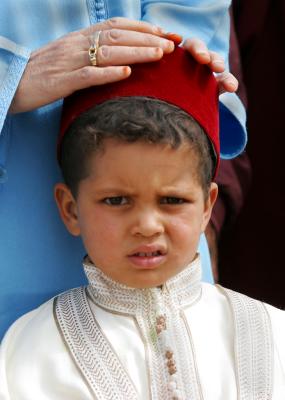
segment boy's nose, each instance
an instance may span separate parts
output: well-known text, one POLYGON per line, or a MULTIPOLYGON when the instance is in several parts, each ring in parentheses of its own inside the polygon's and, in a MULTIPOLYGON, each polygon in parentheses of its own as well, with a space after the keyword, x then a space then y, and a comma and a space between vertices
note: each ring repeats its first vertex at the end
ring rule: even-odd
POLYGON ((161 217, 158 212, 148 210, 148 211, 141 212, 137 215, 131 231, 132 235, 136 235, 136 236, 140 235, 146 237, 151 237, 160 234, 164 232, 164 226, 163 221, 161 217))

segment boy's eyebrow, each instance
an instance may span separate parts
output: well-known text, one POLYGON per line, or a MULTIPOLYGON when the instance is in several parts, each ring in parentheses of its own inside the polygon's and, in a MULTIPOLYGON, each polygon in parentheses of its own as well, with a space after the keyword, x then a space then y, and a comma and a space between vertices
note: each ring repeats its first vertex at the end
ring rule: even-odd
MULTIPOLYGON (((111 187, 110 185, 110 187, 94 189, 95 194, 98 195, 111 195, 118 194, 122 195, 135 196, 137 192, 133 189, 125 186, 115 186, 111 187)), ((174 186, 170 185, 172 186, 167 186, 159 188, 159 194, 163 196, 164 195, 176 194, 177 195, 181 194, 182 195, 189 194, 191 193, 193 188, 191 186, 185 185, 180 185, 174 186)))
POLYGON ((161 195, 169 195, 172 193, 176 195, 182 195, 191 194, 193 190, 193 188, 187 185, 184 186, 168 186, 163 188, 162 187, 160 191, 161 195))
POLYGON ((97 194, 104 195, 117 194, 115 193, 122 194, 126 194, 130 195, 134 194, 134 191, 125 187, 119 187, 114 186, 114 187, 101 188, 97 189, 95 188, 94 192, 97 194))
MULTIPOLYGON (((175 178, 169 182, 161 186, 161 190, 164 191, 180 191, 191 190, 193 187, 194 180, 189 182, 188 180, 180 179, 180 177, 177 177, 175 178)), ((196 182, 195 180, 195 184, 196 186, 196 182)))

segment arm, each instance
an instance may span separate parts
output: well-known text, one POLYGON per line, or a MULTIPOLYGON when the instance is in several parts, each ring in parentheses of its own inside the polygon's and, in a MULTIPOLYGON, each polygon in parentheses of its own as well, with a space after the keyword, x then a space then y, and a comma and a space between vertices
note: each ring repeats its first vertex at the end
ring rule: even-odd
POLYGON ((14 113, 29 111, 50 103, 67 96, 73 92, 91 86, 100 85, 117 81, 127 78, 131 74, 130 64, 141 62, 149 62, 159 60, 164 54, 174 51, 174 42, 164 37, 161 29, 145 22, 116 17, 96 24, 84 29, 70 33, 32 52, 30 59, 27 65, 12 102, 10 110, 14 113), (101 31, 97 57, 97 66, 92 66, 88 56, 88 50, 92 42, 92 36, 95 31, 101 31))
POLYGON ((209 49, 220 54, 227 63, 229 46, 229 18, 228 11, 231 1, 229 0, 218 0, 213 2, 212 0, 182 0, 172 1, 166 0, 162 1, 152 0, 142 0, 142 19, 158 25, 168 31, 179 33, 184 39, 191 38, 198 38, 206 43, 209 49))
POLYGON ((0 135, 3 127, 6 116, 22 75, 28 62, 30 54, 30 49, 24 48, 5 37, 0 35, 0 135))

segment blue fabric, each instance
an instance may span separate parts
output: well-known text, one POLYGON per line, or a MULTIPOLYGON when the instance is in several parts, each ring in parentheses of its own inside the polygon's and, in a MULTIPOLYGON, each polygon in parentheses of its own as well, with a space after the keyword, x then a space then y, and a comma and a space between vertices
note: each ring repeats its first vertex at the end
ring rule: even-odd
POLYGON ((238 155, 244 150, 246 142, 243 136, 238 133, 243 129, 243 128, 239 119, 235 117, 231 111, 222 103, 220 101, 219 105, 220 123, 220 130, 221 152, 221 157, 224 159, 228 159, 233 158, 233 155, 238 155), (231 133, 229 136, 229 131, 231 133))
MULTIPOLYGON (((52 104, 34 111, 7 117, 7 112, 32 50, 71 31, 86 27, 91 23, 114 16, 123 16, 150 21, 163 27, 168 31, 175 31, 185 36, 198 36, 205 40, 212 49, 220 52, 226 57, 228 50, 228 15, 227 11, 230 1, 167 1, 113 0, 1 0, 0 5, 0 130, 0 226, 1 281, 0 302, 0 337, 13 320, 57 293, 86 282, 80 267, 84 251, 80 239, 69 236, 59 218, 53 198, 53 184, 62 178, 56 162, 56 141, 61 109, 61 100, 52 104)), ((212 283, 209 255, 204 236, 200 248, 202 257, 204 278, 212 283)))

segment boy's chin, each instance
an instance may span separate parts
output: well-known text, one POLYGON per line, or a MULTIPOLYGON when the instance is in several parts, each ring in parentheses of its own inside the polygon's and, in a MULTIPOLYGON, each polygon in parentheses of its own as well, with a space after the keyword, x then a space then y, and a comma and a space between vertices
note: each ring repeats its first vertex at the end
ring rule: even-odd
POLYGON ((110 270, 101 267, 97 263, 97 268, 101 270, 104 274, 112 280, 117 283, 133 289, 141 289, 162 288, 165 283, 183 271, 197 256, 196 253, 192 261, 184 263, 180 267, 167 265, 162 265, 156 268, 150 269, 144 268, 142 269, 132 268, 128 265, 124 268, 120 270, 110 270))
POLYGON ((142 271, 142 273, 140 277, 137 276, 135 279, 129 280, 121 283, 129 287, 137 289, 143 289, 162 288, 165 283, 170 279, 179 273, 179 272, 167 275, 167 277, 164 273, 163 276, 159 273, 153 271, 145 273, 145 271, 142 271))

